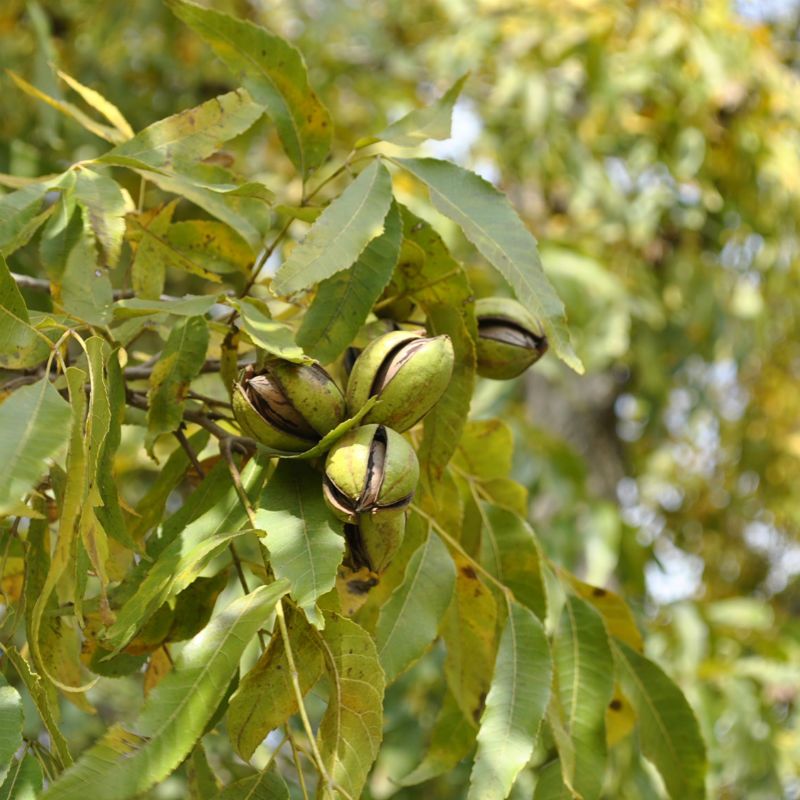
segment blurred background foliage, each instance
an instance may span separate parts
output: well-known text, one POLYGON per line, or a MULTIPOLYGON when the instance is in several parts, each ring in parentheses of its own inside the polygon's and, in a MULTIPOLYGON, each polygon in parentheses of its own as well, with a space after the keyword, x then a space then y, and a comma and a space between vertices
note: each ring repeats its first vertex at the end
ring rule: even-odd
MULTIPOLYGON (((349 0, 214 0, 213 7, 259 22, 296 43, 307 59, 312 83, 337 120, 336 156, 407 111, 436 97, 465 72, 471 73, 455 112, 453 139, 426 149, 475 169, 507 192, 539 239, 546 270, 565 301, 574 338, 588 375, 578 377, 550 358, 528 378, 509 384, 484 381, 475 398, 474 416, 500 415, 512 422, 518 439, 516 476, 530 488, 530 516, 551 556, 586 580, 619 588, 640 615, 649 654, 680 682, 699 715, 712 758, 710 797, 758 799, 800 797, 800 495, 796 487, 800 466, 800 99, 797 9, 793 3, 588 0, 388 0, 377 4, 349 0)), ((0 61, 55 97, 65 92, 49 65, 55 64, 116 103, 136 129, 234 86, 233 80, 202 43, 157 0, 5 0, 0 6, 0 61)), ((20 176, 46 175, 104 151, 105 145, 43 104, 35 105, 3 78, 0 120, 0 172, 20 176)), ((390 779, 417 761, 413 748, 437 711, 430 701, 441 678, 434 651, 427 667, 393 687, 387 708, 387 743, 370 791, 377 797, 413 797, 419 790, 399 791, 390 779)), ((246 138, 249 172, 271 186, 285 186, 292 171, 264 120, 246 138)), ((629 775, 607 789, 607 797, 659 797, 652 774, 629 775)), ((454 775, 424 786, 425 797, 455 797, 463 776, 454 775)), ((459 256, 477 259, 446 222, 435 220, 459 256)), ((479 293, 499 290, 475 260, 473 279, 479 293)), ((134 700, 106 698, 109 715, 134 700)), ((131 475, 153 468, 131 458, 131 475)), ((24 250, 11 267, 26 272, 24 250)), ((530 796, 521 780, 514 797, 530 796)))

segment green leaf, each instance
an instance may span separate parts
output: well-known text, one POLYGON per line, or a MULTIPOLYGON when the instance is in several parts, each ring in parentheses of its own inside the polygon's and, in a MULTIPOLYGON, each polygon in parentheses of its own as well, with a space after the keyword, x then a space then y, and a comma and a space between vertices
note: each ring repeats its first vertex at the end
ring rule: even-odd
POLYGON ((557 760, 548 764, 539 771, 536 785, 533 800, 573 800, 574 796, 563 782, 562 775, 562 768, 560 762, 557 760))
POLYGON ((600 616, 590 605, 571 595, 566 601, 559 629, 554 642, 554 662, 557 679, 557 692, 563 714, 566 731, 571 740, 574 759, 570 765, 562 758, 565 780, 583 800, 594 800, 599 797, 602 789, 607 757, 606 743, 605 714, 613 693, 614 679, 613 660, 604 624, 600 616))
POLYGON ((174 194, 193 203, 233 229, 255 250, 260 250, 263 242, 263 235, 257 223, 248 209, 242 207, 242 198, 238 198, 234 191, 220 192, 201 184, 186 174, 168 174, 138 169, 139 174, 166 192, 174 194))
POLYGON ((303 242, 297 245, 279 269, 273 281, 273 288, 277 294, 285 295, 304 289, 351 266, 370 242, 381 235, 392 201, 391 177, 382 162, 376 159, 329 205, 312 226, 303 242))
POLYGON ((4 258, 0 254, 0 368, 9 369, 20 369, 34 366, 46 358, 50 350, 50 342, 46 336, 32 327, 25 302, 9 270, 4 258))
POLYGON ((60 279, 54 282, 54 297, 60 298, 60 304, 66 313, 92 325, 104 326, 110 317, 113 299, 112 287, 108 271, 99 264, 93 235, 85 216, 77 240, 68 252, 60 279))
POLYGON ((375 633, 375 641, 380 661, 389 684, 394 680, 423 654, 437 636, 439 626, 452 599, 455 586, 455 567, 447 549, 438 536, 430 530, 425 541, 413 554, 408 563, 402 583, 397 587, 381 610, 375 633))
MULTIPOLYGON (((236 752, 247 761, 269 732, 282 725, 299 709, 294 691, 283 638, 277 631, 255 665, 242 679, 228 706, 226 722, 231 741, 236 752)), ((287 628, 302 695, 307 694, 321 677, 324 667, 322 652, 316 635, 302 613, 291 612, 288 605, 286 611, 287 628)))
POLYGON ((423 759, 413 770, 398 781, 400 786, 413 786, 451 772, 470 752, 474 746, 476 729, 464 716, 452 694, 447 692, 432 729, 430 743, 423 759))
POLYGON ((334 587, 338 567, 342 559, 345 543, 340 522, 334 517, 324 500, 318 484, 318 473, 306 464, 295 461, 282 461, 262 492, 256 515, 257 526, 267 533, 260 539, 269 552, 271 566, 276 577, 289 579, 291 595, 313 626, 322 627, 325 621, 316 605, 317 599, 334 587))
POLYGON ((22 699, 17 690, 8 684, 4 677, 0 673, 0 780, 4 779, 10 767, 15 753, 23 745, 22 734, 23 718, 22 699))
POLYGON ((39 796, 42 789, 43 781, 42 770, 36 758, 28 752, 21 760, 14 761, 5 780, 0 788, 0 800, 36 800, 39 796))
POLYGON ((15 647, 5 647, 5 655, 14 667, 29 693, 48 733, 51 743, 51 754, 59 766, 65 767, 72 763, 72 760, 65 737, 61 731, 58 718, 58 704, 53 701, 42 679, 37 673, 33 672, 28 662, 15 647))
POLYGON ((201 739, 195 746, 186 762, 187 780, 191 800, 209 800, 217 795, 220 785, 209 762, 201 739))
POLYGON ((481 539, 481 563, 491 574, 512 591, 516 599, 534 612, 543 621, 547 610, 547 597, 542 572, 542 558, 534 532, 525 520, 513 512, 481 501, 479 505, 482 520, 481 539))
POLYGON ((622 688, 636 710, 643 754, 655 765, 662 777, 671 798, 683 800, 701 800, 706 797, 705 780, 707 766, 706 749, 695 715, 682 692, 658 666, 623 643, 618 641, 613 643, 613 651, 622 688))
POLYGON ((173 328, 150 377, 148 397, 148 428, 152 434, 175 431, 181 424, 185 397, 191 382, 199 373, 204 362, 209 340, 208 324, 203 316, 181 318, 173 328))
POLYGON ((296 337, 297 343, 310 355, 324 364, 334 361, 352 341, 364 323, 370 311, 391 278, 399 253, 401 238, 401 223, 396 204, 392 205, 386 218, 384 232, 369 243, 352 266, 322 281, 318 286, 315 298, 304 316, 296 337))
POLYGON ((66 446, 70 416, 70 407, 47 379, 16 389, 0 406, 0 516, 16 513, 22 508, 21 499, 34 485, 46 469, 47 460, 55 457, 66 446))
POLYGON ((191 638, 202 630, 206 625, 211 617, 217 599, 228 583, 228 571, 225 570, 212 577, 201 577, 197 578, 176 596, 172 622, 166 640, 172 642, 182 641, 191 638))
POLYGON ((304 178, 324 162, 330 149, 332 126, 329 113, 310 87, 304 61, 299 51, 283 39, 256 25, 182 0, 170 0, 169 4, 174 13, 210 44, 216 54, 238 77, 257 103, 265 108, 275 124, 286 153, 304 178))
POLYGON ((201 316, 207 313, 218 300, 216 295, 186 295, 178 300, 155 300, 139 298, 133 298, 116 301, 113 306, 114 318, 122 320, 140 316, 145 316, 157 314, 168 314, 185 317, 201 316))
POLYGON ((283 779, 270 767, 261 772, 238 780, 227 786, 214 800, 290 800, 289 790, 283 779))
POLYGON ((27 242, 52 211, 46 209, 42 211, 44 197, 48 189, 48 183, 33 183, 16 191, 0 196, 0 255, 8 256, 27 242))
POLYGON ((229 304, 239 312, 241 320, 241 327, 256 346, 263 348, 266 352, 278 357, 297 363, 309 363, 313 360, 305 355, 300 347, 295 344, 293 334, 290 328, 283 323, 271 319, 267 306, 254 298, 244 298, 240 300, 228 300, 229 304))
MULTIPOLYGON (((133 576, 129 585, 132 590, 127 600, 118 612, 116 622, 108 629, 105 644, 117 652, 129 642, 136 632, 169 597, 182 591, 194 581, 213 557, 235 537, 246 532, 239 530, 246 520, 246 515, 225 464, 220 462, 186 503, 163 526, 161 538, 153 549, 156 559, 145 573, 133 576)), ((254 458, 242 472, 242 482, 252 503, 258 497, 265 478, 266 466, 254 458)))
POLYGON ((223 274, 234 273, 246 274, 254 261, 254 250, 233 230, 227 225, 209 220, 187 220, 170 224, 166 234, 166 240, 173 250, 189 260, 206 272, 223 274))
POLYGON ((450 254, 441 238, 430 225, 404 208, 404 243, 393 283, 388 293, 409 297, 419 304, 426 313, 428 331, 434 335, 446 334, 450 337, 454 350, 454 367, 450 382, 443 396, 425 418, 423 437, 419 452, 423 473, 430 483, 440 479, 443 471, 456 449, 468 416, 475 380, 477 326, 474 313, 473 291, 465 270, 450 254))
POLYGON ((84 101, 104 116, 121 135, 125 140, 134 137, 133 130, 118 108, 98 92, 86 86, 61 70, 56 70, 59 77, 71 88, 82 97, 84 101))
MULTIPOLYGON (((413 110, 389 126, 374 139, 366 141, 370 143, 380 140, 400 146, 414 147, 429 139, 444 140, 451 137, 451 124, 453 108, 469 74, 465 74, 455 82, 437 102, 425 108, 413 110)), ((356 145, 365 146, 361 142, 356 145)))
POLYGON ((478 748, 470 780, 469 800, 500 800, 507 797, 516 778, 531 757, 538 730, 550 697, 551 663, 548 644, 541 624, 529 610, 514 602, 509 605, 509 615, 501 637, 492 685, 488 695, 477 738, 478 748))
POLYGON ((227 690, 245 647, 273 611, 277 602, 288 590, 286 582, 280 580, 262 587, 235 601, 212 620, 204 630, 187 644, 176 658, 174 668, 151 692, 132 731, 116 724, 69 769, 54 782, 42 796, 42 800, 82 800, 91 793, 108 800, 125 800, 139 795, 172 772, 191 751, 227 690))
MULTIPOLYGON (((323 762, 331 779, 354 799, 360 796, 370 769, 377 755, 382 737, 383 715, 383 703, 385 680, 372 637, 357 624, 336 614, 326 615, 326 626, 319 634, 325 660, 326 671, 330 682, 329 703, 318 730, 318 743, 323 762)), ((322 787, 321 797, 332 800, 337 794, 328 787, 322 787)))
POLYGON ((498 613, 495 597, 466 559, 456 554, 455 561, 457 569, 456 576, 455 595, 445 618, 442 633, 446 648, 444 669, 448 687, 461 710, 463 716, 474 725, 478 724, 491 683, 497 647, 496 628, 498 613))
POLYGON ((95 238, 102 248, 105 259, 104 265, 115 267, 119 259, 125 228, 125 213, 133 208, 131 201, 115 181, 88 168, 77 169, 74 193, 77 202, 83 210, 85 219, 95 238))
POLYGON ((507 477, 511 471, 514 442, 513 434, 509 426, 501 419, 489 419, 485 420, 470 420, 465 427, 453 463, 469 475, 482 480, 490 480, 507 477))
POLYGON ((536 240, 519 218, 506 197, 481 177, 452 163, 427 158, 423 159, 391 159, 428 186, 434 206, 442 213, 455 221, 487 260, 501 273, 515 291, 520 302, 542 321, 551 344, 557 355, 577 372, 583 373, 582 364, 572 349, 566 324, 564 307, 544 273, 538 253, 536 240))
POLYGON ((223 143, 246 131, 262 115, 262 110, 245 91, 239 89, 213 98, 200 105, 156 122, 141 131, 133 138, 119 145, 96 160, 101 163, 123 166, 130 166, 133 162, 138 168, 147 167, 154 170, 174 170, 178 172, 211 155, 219 149, 223 143))

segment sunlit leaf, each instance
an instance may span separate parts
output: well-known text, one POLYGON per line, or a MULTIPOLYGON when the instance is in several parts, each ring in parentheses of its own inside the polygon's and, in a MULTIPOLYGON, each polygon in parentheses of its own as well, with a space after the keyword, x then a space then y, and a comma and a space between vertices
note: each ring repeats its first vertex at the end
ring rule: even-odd
POLYGON ((381 665, 389 683, 393 681, 425 652, 437 635, 440 624, 452 598, 455 586, 455 569, 448 550, 436 534, 430 530, 426 539, 410 558, 402 582, 395 590, 381 610, 375 633, 375 641, 381 665))
POLYGON ((314 301, 308 309, 296 336, 297 343, 310 355, 324 364, 334 361, 352 341, 365 321, 372 307, 389 281, 398 257, 401 239, 401 220, 394 204, 386 218, 384 232, 369 243, 352 266, 322 281, 318 287, 314 301))
POLYGON ((332 514, 324 500, 316 482, 317 473, 307 465, 300 462, 283 461, 272 476, 262 493, 256 515, 257 526, 267 533, 260 538, 269 553, 271 565, 275 575, 289 580, 292 597, 313 625, 320 628, 324 623, 323 617, 316 605, 317 598, 334 587, 337 568, 341 562, 345 545, 341 524, 332 514))
MULTIPOLYGON (((382 737, 384 677, 373 640, 367 632, 353 621, 333 614, 326 616, 326 626, 319 634, 330 687, 328 706, 318 729, 319 747, 323 762, 330 777, 354 798, 360 796, 370 769, 377 755, 382 737)), ((337 794, 328 787, 322 787, 321 797, 334 800, 337 794)))
POLYGON ((550 696, 551 662, 548 644, 541 624, 527 608, 512 602, 499 646, 492 685, 487 698, 478 733, 478 749, 471 775, 469 795, 470 800, 500 800, 507 797, 516 778, 531 756, 539 727, 550 696))
POLYGON ((208 627, 187 644, 176 659, 174 670, 162 680, 149 696, 140 716, 130 730, 116 724, 72 766, 51 785, 42 796, 43 800, 82 800, 89 792, 110 800, 123 800, 137 796, 168 775, 188 754, 200 736, 227 689, 244 648, 273 611, 276 603, 288 588, 284 581, 277 581, 267 586, 262 586, 234 602, 212 620, 208 627))
POLYGON ((658 768, 672 800, 701 800, 706 797, 705 776, 707 767, 706 749, 697 720, 683 693, 659 667, 622 642, 612 645, 621 685, 636 710, 643 754, 658 768))
POLYGON ((265 29, 243 20, 181 0, 170 0, 169 4, 175 14, 207 41, 214 51, 239 78, 257 103, 265 108, 275 124, 287 154, 304 178, 323 163, 329 151, 332 133, 330 115, 310 87, 303 57, 295 47, 265 29))
POLYGON ((241 327, 253 343, 273 355, 297 363, 308 363, 312 360, 303 353, 302 349, 295 344, 292 331, 286 324, 272 319, 269 315, 268 310, 264 304, 252 298, 245 298, 240 301, 230 300, 229 303, 239 312, 241 320, 241 327))
POLYGON ((120 133, 124 139, 128 139, 134 136, 133 130, 118 108, 98 92, 86 86, 61 70, 56 70, 59 77, 71 88, 82 97, 84 101, 105 117, 120 133))
POLYGON ((312 226, 304 240, 297 245, 279 269, 273 281, 273 288, 279 294, 290 294, 319 282, 354 264, 369 243, 381 235, 392 200, 392 186, 389 172, 380 160, 376 159, 329 205, 312 226))
POLYGON ((436 159, 392 159, 428 186, 433 203, 438 210, 458 223, 467 237, 510 284, 521 303, 542 321, 551 344, 557 355, 579 373, 583 368, 570 343, 563 305, 544 274, 538 253, 536 240, 521 221, 505 196, 481 177, 454 164, 436 159))

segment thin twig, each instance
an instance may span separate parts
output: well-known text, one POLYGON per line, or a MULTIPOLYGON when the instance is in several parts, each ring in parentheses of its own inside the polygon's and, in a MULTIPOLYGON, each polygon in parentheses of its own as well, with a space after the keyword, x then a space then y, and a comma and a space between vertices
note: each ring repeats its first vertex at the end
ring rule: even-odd
POLYGON ((298 780, 304 800, 309 800, 309 797, 305 781, 304 773, 302 768, 302 764, 299 757, 299 750, 293 736, 288 721, 285 726, 286 736, 290 743, 291 749, 296 771, 298 776, 298 780))
POLYGON ((183 430, 180 428, 173 432, 178 441, 190 460, 196 472, 201 480, 205 478, 206 474, 201 465, 197 455, 187 439, 183 430))
MULTIPOLYGON (((128 380, 138 380, 148 378, 152 373, 157 362, 157 358, 144 364, 124 368, 124 377, 128 380)), ((219 359, 212 359, 204 362, 199 371, 200 374, 213 373, 219 373, 222 365, 219 359)), ((247 360, 242 360, 236 365, 241 368, 252 362, 247 360)))

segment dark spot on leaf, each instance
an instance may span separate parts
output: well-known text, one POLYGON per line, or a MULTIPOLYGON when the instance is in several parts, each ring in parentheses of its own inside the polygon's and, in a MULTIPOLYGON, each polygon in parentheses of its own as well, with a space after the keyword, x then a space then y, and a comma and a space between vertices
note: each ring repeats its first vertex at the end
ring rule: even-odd
POLYGON ((597 587, 592 590, 592 596, 599 598, 606 596, 607 590, 597 587))
POLYGON ((623 706, 622 700, 615 698, 609 704, 609 708, 614 711, 620 711, 623 706))
POLYGON ((473 580, 477 579, 477 575, 474 569, 470 565, 466 565, 461 568, 461 573, 467 578, 473 580))

